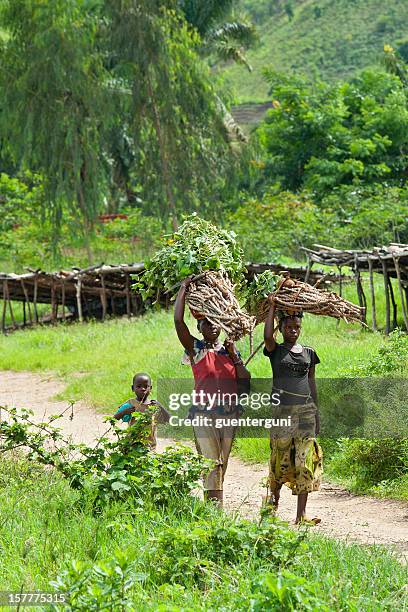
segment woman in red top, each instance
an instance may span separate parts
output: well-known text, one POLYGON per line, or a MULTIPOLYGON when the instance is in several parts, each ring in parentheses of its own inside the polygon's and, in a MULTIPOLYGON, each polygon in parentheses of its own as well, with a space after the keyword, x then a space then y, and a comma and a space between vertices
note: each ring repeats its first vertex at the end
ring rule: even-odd
MULTIPOLYGON (((191 282, 191 278, 187 278, 182 283, 175 303, 174 316, 175 327, 179 339, 185 350, 182 363, 191 365, 194 377, 196 393, 212 395, 216 393, 231 394, 235 398, 245 384, 248 388, 250 375, 235 347, 234 343, 226 341, 223 345, 219 339, 221 329, 204 318, 198 322, 198 328, 202 335, 202 339, 195 338, 190 332, 184 320, 186 290, 191 282)), ((206 478, 204 484, 206 499, 216 500, 222 506, 223 494, 223 482, 236 427, 228 426, 217 428, 213 424, 193 426, 197 451, 204 456, 213 459, 216 463, 215 467, 206 478)), ((239 407, 233 399, 227 406, 212 406, 210 410, 208 405, 193 406, 194 414, 201 414, 212 419, 218 416, 220 407, 223 413, 228 412, 228 417, 235 418, 239 415, 239 407)))

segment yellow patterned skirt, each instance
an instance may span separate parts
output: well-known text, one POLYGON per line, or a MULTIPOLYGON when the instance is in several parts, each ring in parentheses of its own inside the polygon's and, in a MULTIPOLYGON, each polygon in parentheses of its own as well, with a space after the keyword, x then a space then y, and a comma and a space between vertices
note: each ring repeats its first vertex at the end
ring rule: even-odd
POLYGON ((319 490, 323 471, 323 457, 322 450, 315 437, 311 437, 310 433, 314 428, 316 409, 314 404, 285 406, 285 413, 291 414, 293 437, 288 430, 288 437, 271 437, 270 443, 271 451, 269 466, 268 488, 272 493, 284 484, 291 489, 293 496, 319 490), (303 428, 308 435, 301 436, 303 428))

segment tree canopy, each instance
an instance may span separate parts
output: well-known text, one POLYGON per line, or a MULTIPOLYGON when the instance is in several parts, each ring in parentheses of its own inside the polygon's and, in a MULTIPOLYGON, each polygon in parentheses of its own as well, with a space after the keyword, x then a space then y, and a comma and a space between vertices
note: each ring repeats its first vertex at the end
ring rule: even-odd
POLYGON ((9 33, 2 45, 0 64, 1 115, 0 135, 11 151, 17 166, 40 173, 44 178, 47 197, 47 214, 52 215, 57 229, 64 205, 78 212, 85 238, 91 233, 96 215, 106 207, 106 200, 116 196, 119 189, 128 200, 136 194, 141 205, 163 217, 170 215, 175 226, 180 211, 194 207, 199 199, 210 202, 227 183, 222 174, 229 173, 232 160, 221 118, 222 110, 207 67, 196 54, 200 39, 177 10, 176 0, 57 0, 49 4, 38 0, 6 0, 1 10, 1 25, 9 33))
POLYGON ((381 71, 366 71, 350 82, 330 87, 322 83, 311 85, 300 79, 294 79, 265 69, 265 76, 270 86, 274 106, 259 129, 259 137, 265 149, 265 165, 263 177, 266 184, 281 183, 283 188, 295 190, 307 188, 319 198, 332 189, 342 185, 361 185, 373 183, 389 183, 400 186, 406 178, 408 163, 408 122, 407 91, 398 77, 381 71))

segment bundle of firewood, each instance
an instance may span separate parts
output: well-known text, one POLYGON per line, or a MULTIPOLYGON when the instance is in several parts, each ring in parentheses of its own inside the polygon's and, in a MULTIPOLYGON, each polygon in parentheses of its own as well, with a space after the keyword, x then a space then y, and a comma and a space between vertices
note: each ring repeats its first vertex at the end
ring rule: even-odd
POLYGON ((240 306, 234 294, 234 287, 227 275, 212 271, 208 271, 195 277, 189 286, 186 295, 186 302, 193 314, 197 318, 205 318, 212 323, 218 325, 225 333, 228 340, 236 341, 252 331, 256 323, 255 317, 251 316, 244 310, 240 306))
MULTIPOLYGON (((271 295, 276 309, 291 314, 301 311, 317 315, 329 316, 343 320, 348 323, 353 322, 361 322, 364 314, 364 309, 346 300, 334 292, 323 291, 302 281, 286 278, 279 283, 277 288, 271 295)), ((269 309, 270 301, 265 300, 259 306, 259 314, 264 321, 269 309)))

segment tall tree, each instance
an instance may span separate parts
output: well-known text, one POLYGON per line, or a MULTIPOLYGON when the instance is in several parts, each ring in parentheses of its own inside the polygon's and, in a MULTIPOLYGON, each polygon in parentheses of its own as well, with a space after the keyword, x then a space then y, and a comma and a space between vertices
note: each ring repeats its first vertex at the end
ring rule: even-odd
POLYGON ((262 172, 266 187, 280 182, 283 187, 293 190, 309 189, 320 199, 327 195, 330 191, 343 185, 367 186, 376 183, 399 186, 406 181, 407 164, 408 120, 407 92, 399 78, 380 70, 367 70, 350 82, 330 86, 317 82, 312 86, 302 79, 296 79, 291 75, 282 75, 266 69, 265 76, 273 93, 273 106, 258 129, 259 138, 266 151, 265 166, 262 172))
POLYGON ((44 176, 48 199, 47 211, 57 229, 65 206, 70 206, 80 223, 91 261, 90 239, 97 215, 113 192, 125 191, 130 201, 134 190, 140 197, 138 204, 164 219, 169 216, 176 228, 180 211, 216 204, 220 189, 229 184, 233 158, 225 134, 220 103, 213 86, 208 67, 198 56, 201 38, 188 24, 177 9, 177 0, 54 0, 48 3, 41 0, 5 0, 1 23, 10 36, 4 41, 0 61, 1 116, 0 121, 0 138, 6 140, 19 164, 44 176))
POLYGON ((20 165, 43 174, 48 198, 48 213, 52 216, 54 227, 59 228, 64 204, 70 206, 78 216, 90 261, 92 258, 89 239, 92 232, 95 218, 103 203, 109 171, 104 155, 105 128, 109 122, 110 97, 106 86, 107 74, 97 49, 98 15, 81 0, 54 0, 50 3, 30 0, 5 0, 1 15, 2 23, 10 35, 3 45, 0 63, 0 85, 2 96, 1 130, 20 165))
POLYGON ((201 40, 190 30, 174 9, 177 3, 167 0, 106 0, 110 22, 112 55, 117 59, 112 72, 116 82, 123 83, 130 93, 129 97, 123 97, 121 114, 126 117, 133 140, 137 143, 134 175, 142 187, 141 198, 151 202, 157 200, 159 215, 170 213, 174 229, 178 224, 178 211, 194 209, 205 201, 213 189, 214 183, 230 161, 230 154, 226 140, 217 97, 211 83, 207 67, 200 62, 195 51, 201 40))
POLYGON ((178 6, 184 14, 188 23, 196 29, 202 39, 201 54, 213 54, 218 59, 225 61, 231 60, 245 65, 251 72, 252 68, 243 52, 255 43, 257 39, 256 29, 251 21, 245 15, 234 13, 234 5, 238 3, 233 0, 178 0, 178 6))

